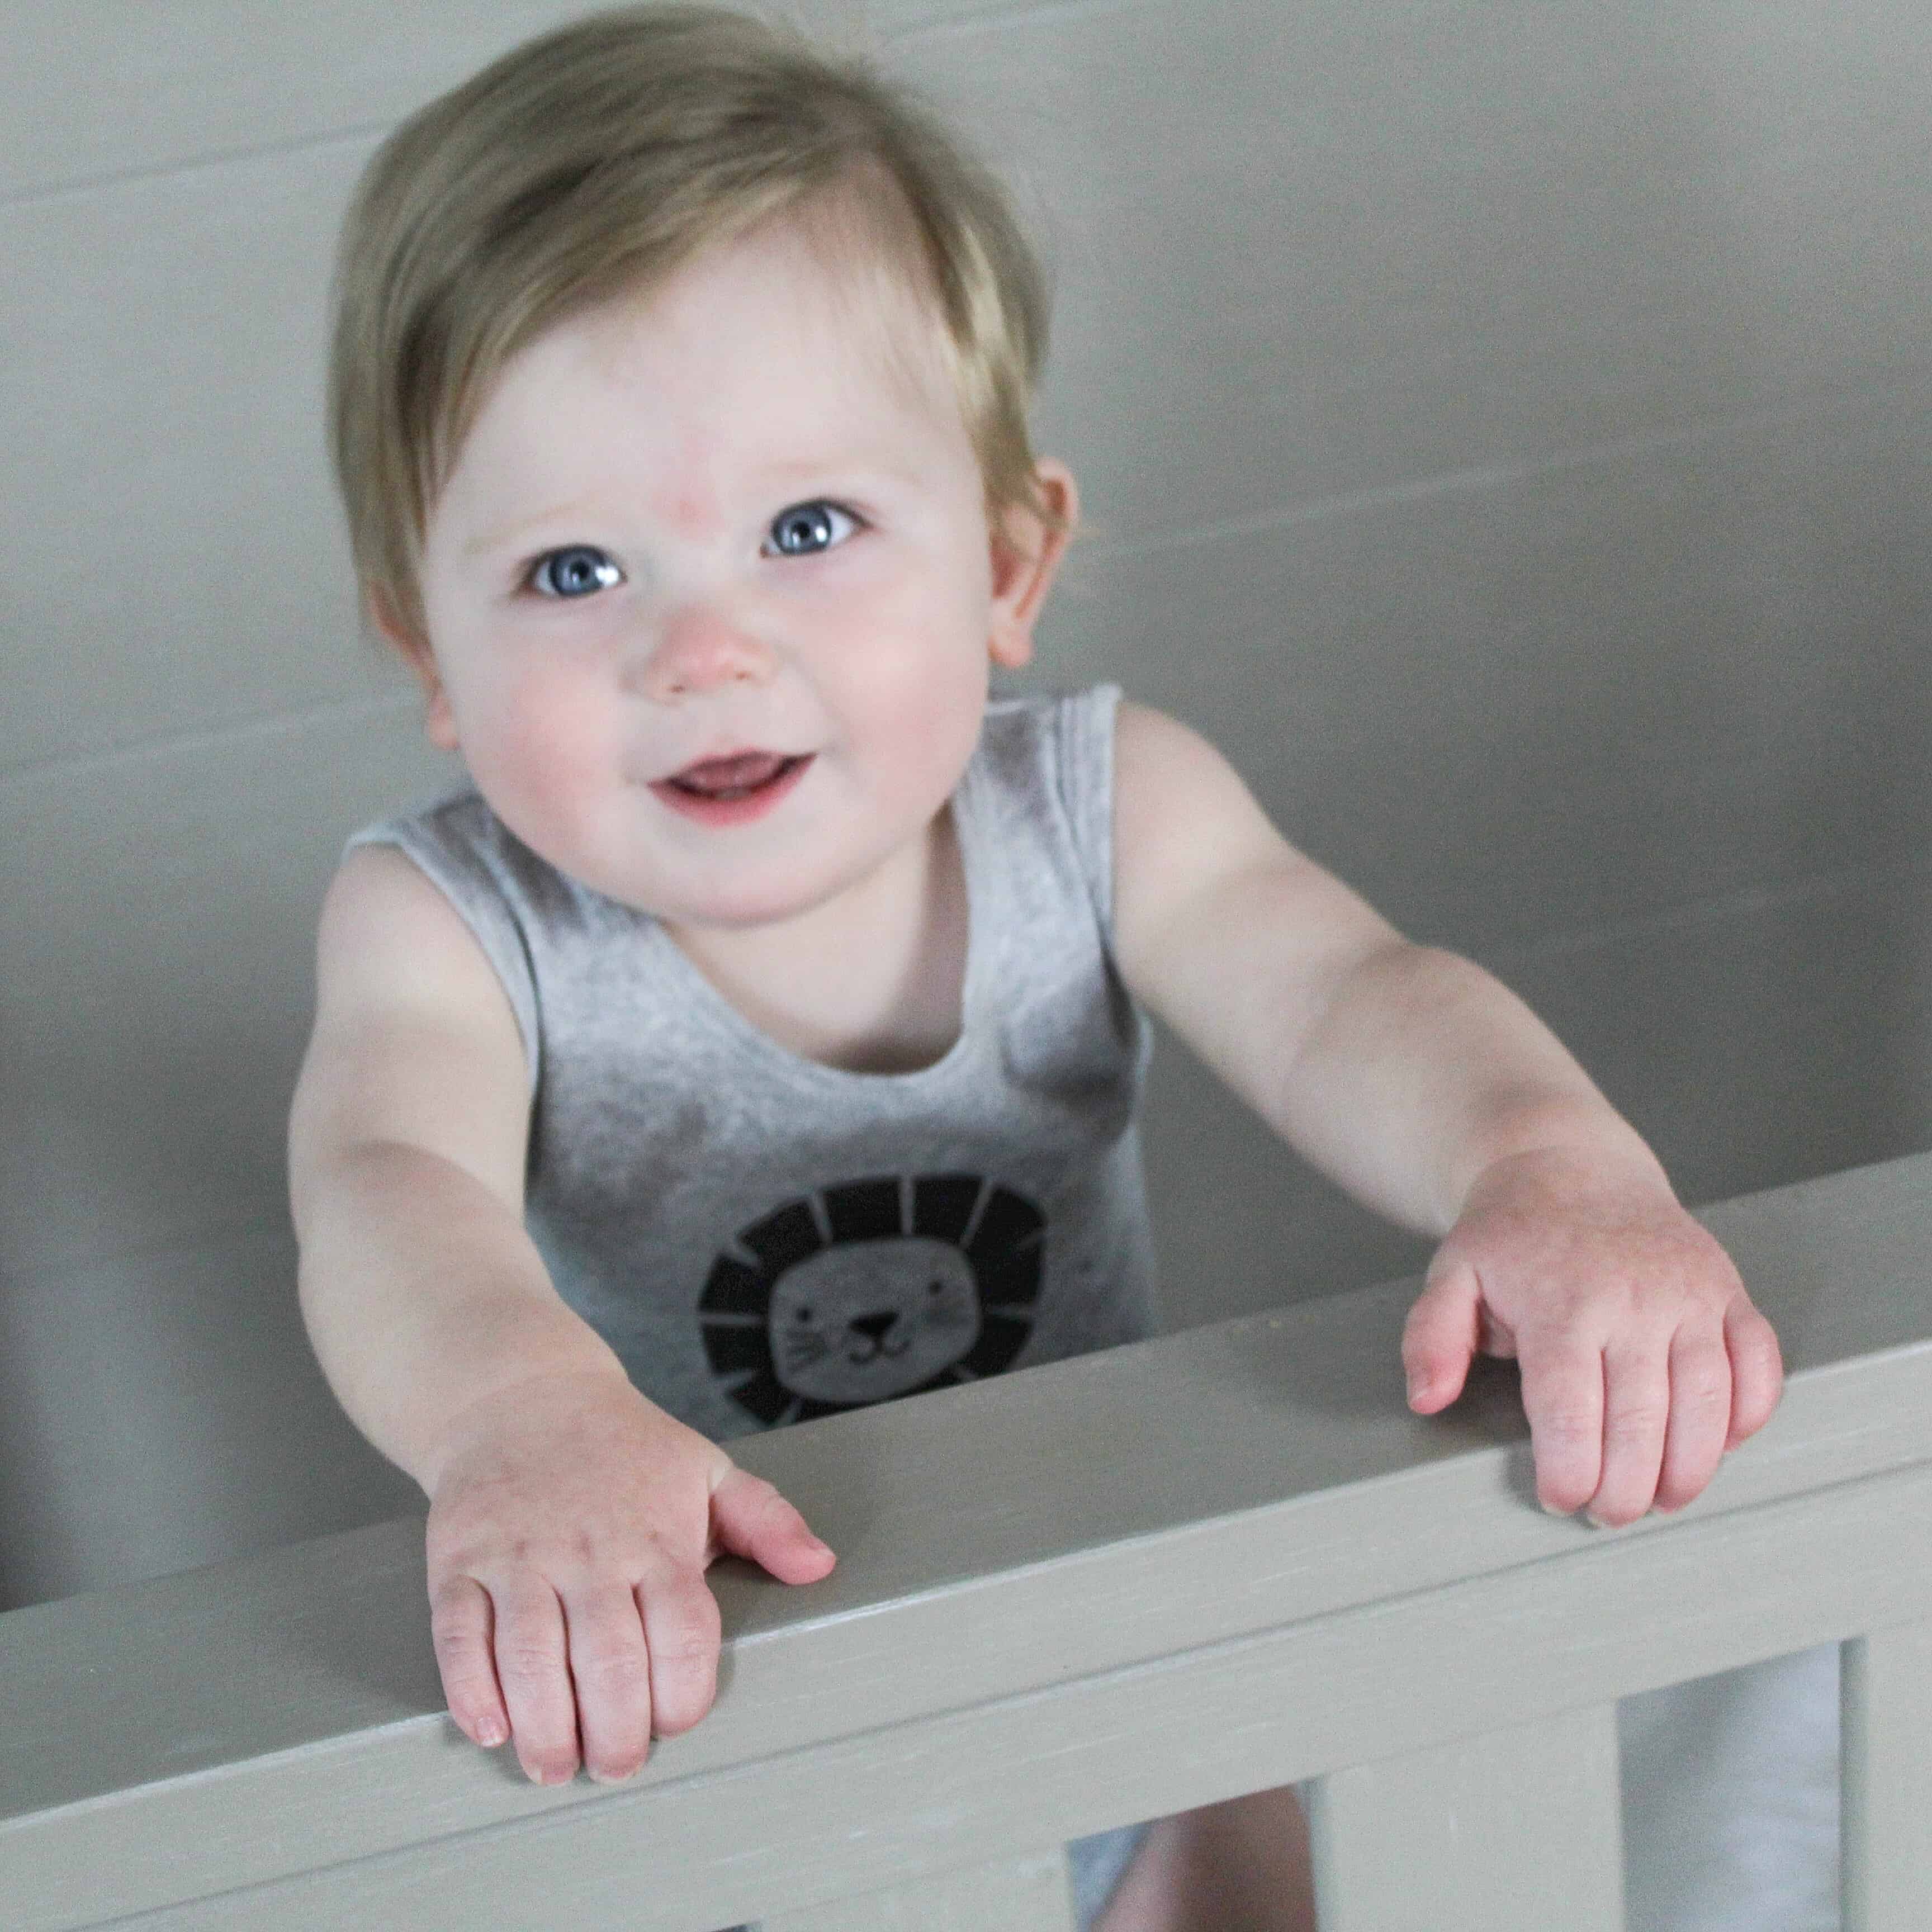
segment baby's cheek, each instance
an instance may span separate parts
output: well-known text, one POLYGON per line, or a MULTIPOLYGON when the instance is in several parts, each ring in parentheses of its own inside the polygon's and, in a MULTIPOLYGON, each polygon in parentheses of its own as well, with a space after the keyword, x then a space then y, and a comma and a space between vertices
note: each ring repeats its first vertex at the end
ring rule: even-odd
POLYGON ((940 645, 899 652, 874 667, 854 694, 854 703, 863 710, 880 782, 898 801, 933 809, 950 794, 977 740, 986 702, 987 679, 985 661, 954 638, 940 645))
POLYGON ((574 842, 593 816, 598 796, 620 782, 614 768, 609 711, 553 680, 506 680, 493 695, 488 728, 470 748, 471 776, 500 815, 534 848, 549 857, 553 844, 574 842))

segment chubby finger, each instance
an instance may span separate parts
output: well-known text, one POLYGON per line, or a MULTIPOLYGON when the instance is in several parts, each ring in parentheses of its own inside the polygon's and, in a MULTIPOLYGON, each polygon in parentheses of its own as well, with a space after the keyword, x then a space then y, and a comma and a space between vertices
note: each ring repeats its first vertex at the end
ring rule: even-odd
POLYGON ((493 1607, 488 1592, 474 1576, 459 1575, 448 1578, 436 1590, 431 1603, 430 1634, 446 1698, 452 1719, 468 1738, 488 1749, 502 1744, 510 1734, 508 1716, 497 1680, 492 1650, 493 1607))
POLYGON ((833 1568, 836 1559, 830 1549, 813 1534, 797 1510, 770 1484, 734 1466, 714 1490, 710 1498, 712 1542, 718 1551, 756 1562, 778 1580, 795 1584, 818 1581, 833 1568))
POLYGON ((1479 1343, 1480 1290, 1474 1270, 1459 1264, 1432 1273, 1406 1321, 1401 1346, 1409 1406, 1419 1414, 1436 1414, 1460 1395, 1479 1343))
POLYGON ((1732 1376, 1730 1358, 1720 1334, 1707 1327, 1681 1329, 1671 1343, 1669 1360, 1669 1414, 1662 1466, 1655 1497, 1656 1507, 1666 1510, 1680 1509, 1701 1493, 1714 1472, 1726 1447, 1732 1414, 1732 1376))
POLYGON ((1600 1349, 1581 1340, 1545 1340, 1520 1338, 1522 1399, 1531 1430, 1538 1499, 1546 1510, 1569 1515, 1591 1502, 1598 1492, 1602 1474, 1605 1389, 1604 1364, 1600 1349))
POLYGON ((1603 1460, 1598 1486, 1588 1506, 1592 1520, 1606 1526, 1625 1525, 1646 1514, 1655 1499, 1670 1414, 1671 1398, 1668 1343, 1661 1337, 1606 1348, 1604 1358, 1603 1460))
POLYGON ((637 1587, 635 1598, 648 1647, 650 1685, 656 1732, 661 1736, 674 1736, 694 1726, 710 1708, 716 1694, 721 1631, 718 1608, 700 1573, 687 1564, 666 1562, 646 1575, 637 1587))
POLYGON ((1732 1394, 1726 1447, 1735 1447, 1762 1427, 1775 1409, 1782 1394, 1784 1372, 1780 1347, 1774 1328, 1744 1294, 1735 1297, 1726 1311, 1724 1333, 1731 1366, 1732 1394))
POLYGON ((610 1582, 566 1592, 563 1602, 570 1677, 574 1688, 578 1728, 585 1768, 592 1778, 605 1783, 628 1778, 640 1768, 647 1756, 652 1722, 652 1671, 643 1624, 634 1593, 622 1583, 610 1582))
POLYGON ((574 1775, 579 1762, 575 1700, 568 1673, 565 1618, 554 1590, 539 1576, 498 1586, 492 1594, 495 1608, 494 1649, 496 1672, 508 1710, 512 1736, 525 1774, 540 1785, 566 1783, 574 1775))

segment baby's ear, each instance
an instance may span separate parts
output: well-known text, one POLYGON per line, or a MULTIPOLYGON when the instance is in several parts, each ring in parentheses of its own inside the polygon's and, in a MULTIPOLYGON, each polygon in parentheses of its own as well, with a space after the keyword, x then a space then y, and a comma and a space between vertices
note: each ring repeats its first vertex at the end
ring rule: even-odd
POLYGON ((402 604, 391 585, 373 581, 366 586, 365 599, 371 622, 413 671, 423 688, 426 703, 424 731, 432 743, 446 752, 459 749, 454 717, 430 644, 422 625, 406 615, 402 604))
POLYGON ((1040 506, 1045 515, 1024 506, 1010 506, 992 530, 992 608, 989 649, 994 662, 1004 668, 1017 669, 1030 660, 1034 628, 1078 520, 1078 499, 1073 476, 1066 465, 1052 459, 1042 459, 1036 470, 1040 506))

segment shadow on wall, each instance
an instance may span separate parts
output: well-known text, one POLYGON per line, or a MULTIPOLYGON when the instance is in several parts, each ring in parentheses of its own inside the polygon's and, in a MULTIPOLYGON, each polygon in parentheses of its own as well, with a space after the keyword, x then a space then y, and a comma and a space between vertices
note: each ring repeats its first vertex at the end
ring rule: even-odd
POLYGON ((174 1250, 128 1256, 26 1289, 17 1278, 0 1275, 0 1514, 8 1533, 0 1558, 0 1608, 9 1608, 236 1557, 421 1508, 420 1495, 355 1436, 309 1363, 294 1308, 292 1241, 280 1222, 267 1222, 174 1250))
MULTIPOLYGON (((336 1408, 310 1358, 296 1304, 294 1244, 279 1198, 232 1218, 92 1253, 77 1246, 78 1226, 63 1229, 67 1252, 56 1262, 39 1246, 29 1266, 21 1227, 0 1246, 0 1608, 9 1608, 236 1556, 422 1507, 415 1487, 364 1445, 336 1408)), ((93 1110, 50 1119, 46 1100, 58 1083, 39 1079, 32 1132, 57 1157, 66 1198, 126 1202, 148 1198, 155 1177, 121 1171, 135 1136, 103 1144, 93 1110)), ((96 1043, 154 1098, 196 1084, 194 1039, 136 1042, 106 1027, 96 1043)), ((10 1219, 32 1204, 17 1192, 10 1194, 10 1219)), ((17 1074, 27 1057, 9 1043, 8 1063, 17 1074)))
MULTIPOLYGON (((1917 455, 1891 472, 1899 488, 1887 502, 1868 496, 1855 536, 1787 474, 1759 484, 1787 508, 1744 518, 1714 563, 1750 614, 1723 686, 1696 708, 1708 714, 1724 704, 1753 715, 1695 775, 1704 802, 1687 800, 1685 841, 1718 813, 1758 812, 1780 862, 1766 876, 1683 908, 1526 950, 1495 963, 1557 1027, 1660 1150, 1688 1198, 1706 1201, 1914 1151, 1932 1144, 1932 595, 1922 570, 1922 529, 1932 513, 1932 424, 1916 412, 1900 428, 1917 455)), ((1679 664, 1695 668, 1715 619, 1688 599, 1678 616, 1679 664)), ((1682 698, 1660 664, 1655 704, 1682 698)), ((1835 482, 1830 464, 1811 491, 1835 482)))

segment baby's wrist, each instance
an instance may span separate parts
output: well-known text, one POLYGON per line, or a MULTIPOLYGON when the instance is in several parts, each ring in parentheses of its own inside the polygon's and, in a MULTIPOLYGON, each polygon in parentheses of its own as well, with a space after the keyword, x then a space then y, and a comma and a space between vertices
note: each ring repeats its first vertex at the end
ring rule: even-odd
POLYGON ((579 1422, 596 1408, 613 1400, 634 1402, 641 1400, 614 1356, 608 1363, 593 1361, 532 1366, 502 1378, 453 1406, 424 1432, 405 1468, 427 1495, 433 1498, 452 1468, 480 1445, 527 1432, 548 1413, 565 1426, 579 1422))
POLYGON ((1618 1117, 1612 1115, 1616 1132, 1552 1138, 1494 1154, 1476 1172, 1465 1192, 1459 1219, 1480 1209, 1498 1205, 1514 1196, 1574 1200, 1612 1193, 1624 1199, 1646 1196, 1673 1208, 1679 1204, 1666 1173, 1646 1144, 1618 1117))

